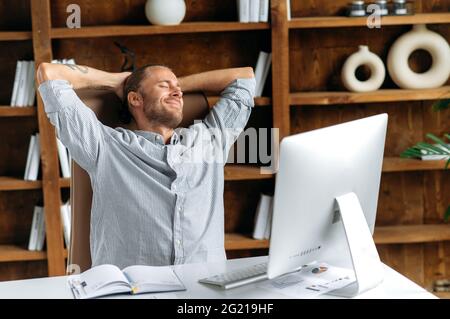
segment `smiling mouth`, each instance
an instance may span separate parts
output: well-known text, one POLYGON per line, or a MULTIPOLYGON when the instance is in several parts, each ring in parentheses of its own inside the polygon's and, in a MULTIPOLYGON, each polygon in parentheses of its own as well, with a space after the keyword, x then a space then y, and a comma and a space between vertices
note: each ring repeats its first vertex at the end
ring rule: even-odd
POLYGON ((171 99, 172 100, 167 100, 167 103, 172 104, 181 105, 181 102, 180 101, 171 99))

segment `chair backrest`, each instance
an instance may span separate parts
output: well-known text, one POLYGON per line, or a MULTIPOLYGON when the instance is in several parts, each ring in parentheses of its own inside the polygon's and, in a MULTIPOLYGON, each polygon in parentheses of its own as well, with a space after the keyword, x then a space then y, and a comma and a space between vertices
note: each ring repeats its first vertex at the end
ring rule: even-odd
MULTIPOLYGON (((70 197, 71 207, 71 238, 70 243, 68 265, 78 265, 81 271, 85 271, 91 267, 90 241, 90 220, 92 197, 92 190, 89 176, 86 171, 79 166, 75 161, 72 161, 71 170, 72 168, 70 197)), ((125 127, 129 129, 135 129, 134 123, 129 125, 121 125, 118 116, 118 109, 120 106, 120 101, 114 94, 96 90, 80 90, 77 93, 86 105, 92 109, 103 124, 113 127, 125 127)), ((194 122, 195 119, 203 119, 206 115, 209 109, 208 102, 204 94, 200 93, 184 95, 184 103, 183 120, 179 127, 187 127, 194 122)))

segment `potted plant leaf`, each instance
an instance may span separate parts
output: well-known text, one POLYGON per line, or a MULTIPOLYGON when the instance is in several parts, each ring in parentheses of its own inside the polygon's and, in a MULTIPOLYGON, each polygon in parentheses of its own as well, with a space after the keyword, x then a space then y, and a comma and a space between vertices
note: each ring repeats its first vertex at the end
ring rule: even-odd
MULTIPOLYGON (((450 162, 450 145, 444 141, 445 137, 450 143, 450 134, 444 134, 444 140, 430 133, 425 136, 434 142, 434 144, 424 142, 420 142, 404 151, 400 156, 404 158, 416 158, 423 159, 426 157, 431 157, 435 159, 447 159, 445 165, 445 169, 449 168, 450 162)), ((450 99, 446 99, 439 101, 433 105, 433 109, 436 111, 447 109, 450 107, 450 99)), ((446 222, 450 220, 450 205, 445 212, 444 219, 446 222)))

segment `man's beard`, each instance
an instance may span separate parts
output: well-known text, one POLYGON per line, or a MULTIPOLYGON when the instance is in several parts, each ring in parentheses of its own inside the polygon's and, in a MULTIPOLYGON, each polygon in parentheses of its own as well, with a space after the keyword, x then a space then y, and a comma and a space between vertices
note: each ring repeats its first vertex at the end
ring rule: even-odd
POLYGON ((149 103, 145 108, 145 114, 147 118, 150 122, 165 126, 174 129, 178 127, 181 122, 183 117, 182 112, 175 113, 168 110, 163 106, 159 102, 149 103))

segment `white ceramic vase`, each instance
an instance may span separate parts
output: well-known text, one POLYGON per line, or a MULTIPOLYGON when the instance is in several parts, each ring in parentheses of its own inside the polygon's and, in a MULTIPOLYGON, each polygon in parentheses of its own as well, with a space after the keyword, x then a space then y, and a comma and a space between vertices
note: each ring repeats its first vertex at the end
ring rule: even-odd
POLYGON ((349 91, 358 92, 365 92, 374 91, 380 88, 385 78, 385 68, 382 60, 375 54, 369 51, 368 46, 360 45, 358 51, 347 58, 342 69, 341 78, 344 85, 349 91), (364 65, 369 66, 371 73, 370 78, 364 81, 361 81, 356 77, 355 72, 358 67, 364 65))
POLYGON ((399 37, 392 46, 388 55, 387 65, 389 73, 394 82, 400 87, 406 89, 423 89, 440 87, 446 83, 450 73, 450 48, 445 38, 435 32, 428 30, 425 25, 415 25, 412 30, 399 37), (417 73, 412 70, 409 65, 409 58, 412 53, 419 49, 425 50, 432 56, 432 65, 429 70, 423 73, 417 73))
POLYGON ((154 25, 179 25, 184 18, 186 11, 186 6, 184 0, 147 0, 145 7, 145 11, 147 19, 154 25))

